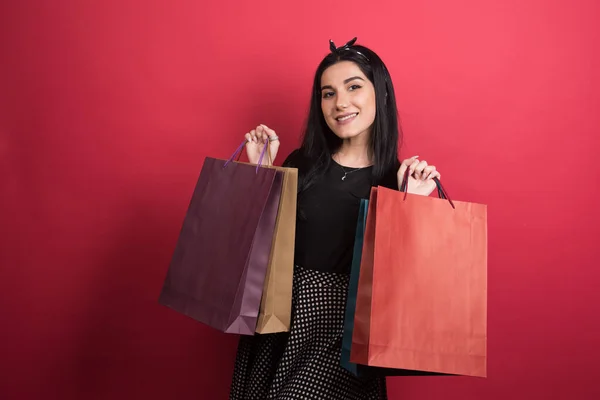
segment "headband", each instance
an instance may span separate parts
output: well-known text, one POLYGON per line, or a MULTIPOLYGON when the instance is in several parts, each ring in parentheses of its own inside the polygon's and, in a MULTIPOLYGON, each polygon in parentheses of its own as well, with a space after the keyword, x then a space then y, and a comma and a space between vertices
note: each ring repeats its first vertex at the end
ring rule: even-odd
POLYGON ((364 58, 368 61, 370 61, 368 57, 363 54, 359 51, 352 47, 358 38, 354 37, 353 39, 349 41, 344 45, 340 47, 336 47, 334 43, 331 39, 329 40, 331 53, 339 56, 341 53, 341 51, 347 50, 352 51, 358 54, 364 58))

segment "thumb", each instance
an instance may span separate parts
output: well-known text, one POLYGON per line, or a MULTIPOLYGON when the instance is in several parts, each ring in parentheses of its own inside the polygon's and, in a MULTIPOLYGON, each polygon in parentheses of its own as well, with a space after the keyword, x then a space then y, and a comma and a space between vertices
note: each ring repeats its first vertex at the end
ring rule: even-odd
POLYGON ((418 157, 419 156, 414 156, 412 157, 404 160, 401 164, 397 174, 398 186, 399 190, 404 182, 404 178, 408 169, 418 157))

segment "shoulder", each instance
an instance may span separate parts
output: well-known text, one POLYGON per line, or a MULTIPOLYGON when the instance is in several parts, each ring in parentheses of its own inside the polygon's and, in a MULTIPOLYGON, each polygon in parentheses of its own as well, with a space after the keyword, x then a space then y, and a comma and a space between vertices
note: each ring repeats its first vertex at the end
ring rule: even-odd
POLYGON ((304 172, 304 171, 309 170, 314 163, 314 160, 307 156, 301 148, 299 148, 294 150, 288 155, 284 161, 282 166, 290 168, 296 168, 304 172))
POLYGON ((378 186, 382 186, 393 190, 399 190, 398 187, 397 169, 392 169, 388 171, 378 183, 378 186))
POLYGON ((287 156, 282 165, 284 167, 296 168, 301 164, 304 157, 303 157, 300 149, 295 149, 287 156))

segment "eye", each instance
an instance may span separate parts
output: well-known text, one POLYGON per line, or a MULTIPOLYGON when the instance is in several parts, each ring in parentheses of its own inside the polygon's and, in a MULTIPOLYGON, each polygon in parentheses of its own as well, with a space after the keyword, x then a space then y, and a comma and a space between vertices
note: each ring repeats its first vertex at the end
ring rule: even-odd
POLYGON ((335 93, 330 91, 328 92, 324 92, 322 96, 324 97, 322 98, 329 98, 333 96, 334 94, 335 93))
POLYGON ((351 85, 349 88, 350 91, 353 91, 357 89, 360 89, 361 87, 362 86, 358 85, 354 84, 356 85, 351 85))

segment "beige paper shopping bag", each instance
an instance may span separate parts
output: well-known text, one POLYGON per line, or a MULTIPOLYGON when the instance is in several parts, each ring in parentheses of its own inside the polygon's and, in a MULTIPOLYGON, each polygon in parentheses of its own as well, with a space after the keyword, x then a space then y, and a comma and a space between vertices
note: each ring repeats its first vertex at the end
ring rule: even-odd
POLYGON ((263 292, 256 332, 260 334, 283 332, 289 331, 291 315, 292 289, 294 265, 294 256, 296 221, 298 172, 296 168, 268 167, 285 172, 283 182, 278 215, 276 221, 275 231, 263 292))

